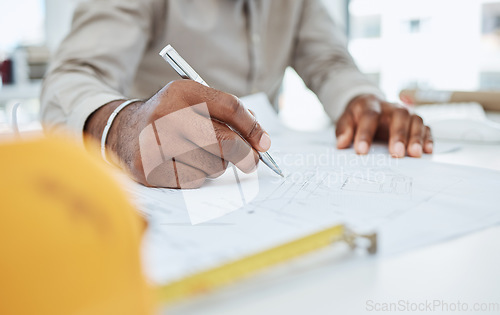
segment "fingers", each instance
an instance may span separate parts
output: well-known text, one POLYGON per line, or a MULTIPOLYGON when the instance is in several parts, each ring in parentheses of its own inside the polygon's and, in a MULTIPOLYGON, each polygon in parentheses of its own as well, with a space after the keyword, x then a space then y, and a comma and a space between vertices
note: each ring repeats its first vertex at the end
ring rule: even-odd
POLYGON ((349 147, 353 140, 354 135, 355 125, 353 117, 349 112, 345 112, 340 118, 337 123, 336 131, 337 143, 337 149, 344 149, 349 147))
POLYGON ((426 130, 425 126, 424 126, 422 118, 416 115, 412 115, 411 117, 409 137, 407 149, 409 156, 414 157, 421 157, 423 153, 424 138, 426 130))
POLYGON ((365 110, 362 114, 359 120, 354 142, 354 146, 356 153, 361 154, 368 154, 369 150, 378 126, 378 122, 379 112, 372 110, 365 110))
POLYGON ((182 134, 186 139, 214 156, 216 156, 225 161, 231 162, 239 168, 242 172, 249 173, 255 171, 259 160, 257 153, 236 133, 223 124, 202 116, 197 115, 190 118, 191 123, 189 128, 184 128, 182 134))
MULTIPOLYGON (((216 178, 222 175, 225 171, 228 165, 227 161, 220 157, 212 154, 205 148, 201 148, 189 141, 179 141, 179 142, 175 149, 178 153, 174 154, 170 154, 171 149, 163 146, 165 159, 173 158, 177 161, 202 171, 207 178, 216 178)), ((216 143, 211 145, 213 147, 212 151, 219 150, 219 145, 216 143)))
POLYGON ((401 158, 405 156, 406 151, 406 147, 408 136, 408 132, 410 125, 410 114, 406 109, 402 108, 395 109, 390 123, 389 132, 389 150, 390 154, 394 157, 401 158))
MULTIPOLYGON (((227 162, 223 159, 208 152, 183 138, 176 136, 168 136, 169 133, 161 132, 165 124, 163 124, 167 119, 163 118, 147 126, 141 133, 139 139, 141 162, 142 167, 136 167, 137 169, 142 168, 143 173, 136 177, 145 185, 162 187, 177 188, 193 188, 198 187, 203 183, 205 178, 214 178, 222 175, 227 167, 227 162)), ((214 146, 218 146, 217 142, 214 146)))
POLYGON ((257 120, 243 105, 238 98, 225 94, 220 94, 217 104, 211 106, 209 103, 209 109, 211 116, 226 123, 237 132, 251 144, 251 146, 262 152, 267 151, 271 145, 271 140, 269 136, 260 125, 257 120))
POLYGON ((346 110, 337 123, 337 147, 340 149, 348 148, 354 137, 354 149, 359 154, 367 154, 374 138, 381 140, 389 141, 389 151, 392 156, 398 158, 402 158, 407 154, 412 157, 420 157, 425 153, 432 153, 433 149, 433 142, 430 128, 424 125, 422 118, 416 115, 411 115, 407 109, 403 107, 371 97, 358 97, 349 104, 346 110))
POLYGON ((172 159, 166 161, 155 168, 149 173, 146 179, 149 184, 154 187, 161 187, 181 189, 192 189, 201 187, 206 179, 205 173, 193 167, 186 165, 181 162, 172 159))
POLYGON ((347 106, 346 110, 337 123, 337 128, 336 132, 337 136, 337 147, 340 149, 347 148, 354 141, 354 148, 357 154, 367 154, 377 131, 379 118, 381 110, 378 98, 372 95, 362 95, 353 99, 347 106))
POLYGON ((192 93, 187 93, 185 100, 191 105, 206 102, 211 117, 225 123, 233 129, 249 142, 252 147, 262 152, 267 151, 271 145, 271 140, 269 136, 257 121, 255 117, 246 109, 238 98, 232 95, 209 88, 192 81, 186 80, 182 84, 187 85, 183 88, 189 89, 192 93))
POLYGON ((432 137, 431 130, 428 126, 425 126, 424 145, 424 153, 429 154, 431 154, 433 151, 433 141, 432 137))
POLYGON ((257 152, 244 141, 240 136, 223 124, 214 122, 214 126, 218 142, 218 149, 224 159, 231 162, 245 173, 250 173, 256 170, 259 159, 257 152))

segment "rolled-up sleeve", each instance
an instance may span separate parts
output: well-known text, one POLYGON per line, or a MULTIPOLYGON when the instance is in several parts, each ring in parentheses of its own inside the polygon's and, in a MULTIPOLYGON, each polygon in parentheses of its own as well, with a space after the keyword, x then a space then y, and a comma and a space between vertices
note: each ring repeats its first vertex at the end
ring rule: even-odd
POLYGON ((340 28, 336 26, 323 4, 318 0, 304 0, 302 14, 298 29, 292 66, 302 78, 308 87, 317 95, 331 119, 335 122, 343 112, 348 103, 357 96, 364 94, 373 94, 383 98, 383 92, 359 71, 348 51, 346 38, 340 28))
POLYGON ((81 3, 74 14, 71 32, 65 39, 56 53, 43 83, 41 99, 41 121, 46 131, 63 128, 73 132, 78 138, 82 139, 84 126, 87 119, 98 108, 114 100, 126 99, 134 76, 150 37, 152 20, 151 5, 147 0, 138 1, 132 0, 92 0, 81 3))

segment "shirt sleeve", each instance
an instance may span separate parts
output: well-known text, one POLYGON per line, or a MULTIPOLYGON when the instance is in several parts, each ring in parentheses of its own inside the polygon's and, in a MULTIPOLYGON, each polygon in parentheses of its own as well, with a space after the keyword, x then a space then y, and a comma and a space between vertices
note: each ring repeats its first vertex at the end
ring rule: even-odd
POLYGON ((343 112, 348 103, 357 96, 364 94, 373 94, 384 99, 383 92, 359 71, 347 49, 347 40, 340 28, 336 26, 326 9, 320 0, 304 0, 302 14, 299 24, 292 66, 302 78, 307 86, 317 95, 331 119, 335 122, 343 112))
POLYGON ((71 32, 65 39, 56 53, 43 83, 41 99, 41 118, 45 131, 51 131, 62 128, 74 132, 78 139, 83 139, 83 131, 86 120, 98 108, 114 100, 126 99, 127 94, 142 56, 149 41, 152 25, 151 3, 145 0, 138 1, 132 0, 92 0, 83 2, 76 10, 73 19, 71 32))

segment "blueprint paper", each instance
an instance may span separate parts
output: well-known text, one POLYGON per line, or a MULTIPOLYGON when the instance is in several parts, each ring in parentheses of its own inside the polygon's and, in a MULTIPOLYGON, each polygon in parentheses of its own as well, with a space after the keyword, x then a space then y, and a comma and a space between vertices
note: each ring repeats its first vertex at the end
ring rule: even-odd
POLYGON ((420 246, 431 244, 500 223, 500 172, 488 170, 435 163, 427 159, 391 159, 385 146, 375 145, 368 156, 357 156, 352 149, 334 150, 333 130, 315 133, 297 133, 285 129, 272 111, 264 112, 271 107, 263 97, 253 97, 251 104, 258 117, 266 114, 265 125, 274 126, 274 133, 270 132, 273 142, 271 153, 285 173, 284 180, 261 164, 257 172, 246 178, 240 173, 236 182, 232 167, 223 176, 198 190, 186 191, 147 188, 130 182, 128 187, 133 199, 140 211, 147 214, 150 223, 143 245, 145 272, 154 283, 164 284, 295 239, 342 222, 358 232, 378 231, 379 237, 379 249, 382 254, 396 253, 420 246))

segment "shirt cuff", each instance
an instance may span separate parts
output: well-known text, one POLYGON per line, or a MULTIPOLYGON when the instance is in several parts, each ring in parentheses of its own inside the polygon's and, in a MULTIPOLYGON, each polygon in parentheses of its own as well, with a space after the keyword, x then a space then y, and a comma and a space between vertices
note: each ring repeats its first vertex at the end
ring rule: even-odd
POLYGON ((98 94, 89 98, 84 98, 86 100, 76 105, 73 110, 68 117, 67 126, 70 130, 75 136, 79 143, 83 145, 83 133, 86 121, 91 114, 101 107, 111 102, 119 100, 125 100, 128 98, 117 94, 112 94, 104 93, 102 94, 98 94))

